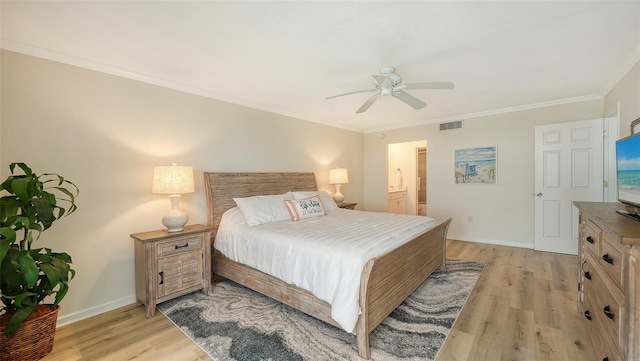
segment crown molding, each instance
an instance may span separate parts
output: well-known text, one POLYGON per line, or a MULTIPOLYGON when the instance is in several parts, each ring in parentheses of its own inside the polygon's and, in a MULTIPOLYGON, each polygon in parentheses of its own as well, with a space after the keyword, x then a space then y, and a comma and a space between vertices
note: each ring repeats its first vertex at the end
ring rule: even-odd
POLYGON ((361 129, 350 128, 340 125, 330 123, 291 112, 244 100, 186 85, 167 81, 153 77, 129 71, 115 67, 66 54, 53 51, 5 39, 0 39, 0 49, 3 49, 61 63, 104 73, 162 87, 209 98, 233 104, 297 119, 329 126, 355 132, 362 133, 361 129))
POLYGON ((373 133, 382 131, 386 131, 430 124, 447 122, 495 115, 521 111, 575 103, 587 101, 600 100, 604 98, 599 94, 593 94, 589 95, 583 96, 530 104, 512 107, 503 108, 486 111, 464 114, 441 118, 427 120, 425 121, 409 123, 399 126, 375 128, 365 130, 364 133, 373 133))
POLYGON ((171 82, 92 61, 42 48, 32 46, 5 39, 0 39, 0 48, 40 58, 79 67, 121 77, 213 99, 241 106, 315 123, 364 134, 412 127, 430 124, 474 118, 566 104, 602 99, 604 94, 608 93, 637 62, 640 56, 636 56, 634 61, 606 90, 600 93, 577 97, 491 110, 486 111, 459 115, 385 127, 371 128, 362 130, 335 124, 294 113, 270 107, 265 105, 231 97, 178 83, 171 82))

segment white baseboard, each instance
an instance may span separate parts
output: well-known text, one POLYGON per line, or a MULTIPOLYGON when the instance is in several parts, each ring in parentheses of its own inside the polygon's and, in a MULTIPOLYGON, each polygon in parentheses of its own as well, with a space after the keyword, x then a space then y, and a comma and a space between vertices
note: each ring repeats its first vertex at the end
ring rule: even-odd
POLYGON ((91 317, 125 306, 130 305, 136 302, 136 296, 128 296, 123 298, 110 302, 92 307, 79 311, 66 315, 59 317, 57 323, 56 327, 60 327, 91 317))
POLYGON ((517 242, 510 242, 498 240, 487 239, 475 238, 471 237, 454 235, 449 233, 447 236, 448 239, 464 241, 477 243, 481 243, 495 245, 522 248, 531 249, 535 249, 533 244, 517 242))

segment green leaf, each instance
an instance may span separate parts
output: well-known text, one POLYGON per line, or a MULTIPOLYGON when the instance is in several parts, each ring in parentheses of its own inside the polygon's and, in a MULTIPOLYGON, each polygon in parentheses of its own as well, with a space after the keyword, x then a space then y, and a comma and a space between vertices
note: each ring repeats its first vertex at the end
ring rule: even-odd
POLYGON ((43 230, 48 229, 56 219, 56 218, 53 212, 54 207, 55 203, 52 204, 51 202, 44 199, 38 198, 34 198, 32 201, 33 204, 37 213, 37 219, 41 222, 43 226, 43 230))
MULTIPOLYGON (((8 252, 11 245, 15 240, 15 231, 13 237, 14 238, 12 242, 12 240, 8 238, 4 238, 0 239, 0 265, 8 252)), ((0 231, 2 230, 1 228, 0 231)))
POLYGON ((29 315, 36 309, 37 303, 32 305, 28 305, 22 308, 17 309, 6 326, 4 333, 7 337, 13 336, 17 331, 20 326, 29 315))
POLYGON ((22 272, 25 279, 28 287, 32 287, 35 286, 38 279, 39 269, 31 255, 25 252, 21 254, 18 258, 18 262, 20 266, 20 271, 22 272))
POLYGON ((13 175, 14 169, 16 165, 22 169, 26 176, 30 177, 33 173, 31 169, 24 163, 11 163, 10 165, 10 169, 13 175))
POLYGON ((57 293, 55 298, 54 305, 58 305, 66 295, 69 289, 68 285, 64 284, 61 284, 59 289, 57 293))
POLYGON ((0 266, 0 274, 3 276, 0 280, 0 284, 2 284, 2 294, 4 295, 8 294, 8 290, 18 289, 24 282, 24 278, 20 270, 20 266, 18 259, 22 253, 27 251, 21 251, 15 248, 9 248, 9 249, 0 266))
POLYGON ((8 242, 12 243, 16 241, 16 234, 15 230, 9 227, 3 227, 0 227, 0 236, 3 240, 7 240, 8 242))
POLYGON ((61 275, 64 271, 63 269, 59 269, 59 268, 51 264, 45 263, 41 264, 40 263, 40 268, 44 273, 48 279, 50 284, 54 287, 60 282, 61 275))
POLYGON ((24 292, 14 297, 14 301, 17 307, 29 306, 30 305, 34 303, 38 304, 37 303, 34 296, 37 296, 37 294, 32 292, 24 292))
POLYGON ((28 191, 31 180, 32 179, 26 178, 15 178, 12 183, 11 186, 11 190, 18 198, 19 199, 29 199, 28 191))

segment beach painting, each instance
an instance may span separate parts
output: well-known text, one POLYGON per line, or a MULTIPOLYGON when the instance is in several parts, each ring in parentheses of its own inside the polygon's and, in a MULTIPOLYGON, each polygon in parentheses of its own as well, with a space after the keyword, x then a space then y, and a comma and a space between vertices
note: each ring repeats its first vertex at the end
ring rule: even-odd
POLYGON ((482 147, 463 149, 458 149, 454 151, 455 171, 455 184, 496 184, 497 166, 497 147, 494 146, 490 147, 482 147))

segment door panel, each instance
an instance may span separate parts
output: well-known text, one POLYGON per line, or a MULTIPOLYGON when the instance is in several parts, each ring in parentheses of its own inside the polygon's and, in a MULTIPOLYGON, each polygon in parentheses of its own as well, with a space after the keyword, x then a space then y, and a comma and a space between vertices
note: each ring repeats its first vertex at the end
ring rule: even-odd
POLYGON ((535 235, 534 248, 537 250, 573 254, 578 254, 578 233, 577 210, 573 206, 572 201, 603 201, 603 122, 601 118, 583 121, 560 123, 535 127, 535 235))

